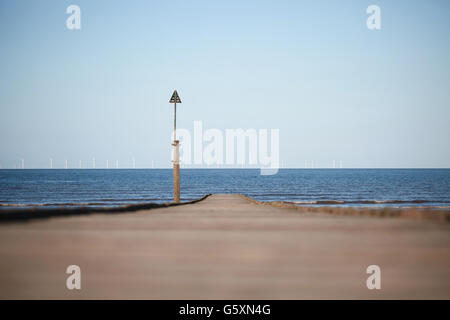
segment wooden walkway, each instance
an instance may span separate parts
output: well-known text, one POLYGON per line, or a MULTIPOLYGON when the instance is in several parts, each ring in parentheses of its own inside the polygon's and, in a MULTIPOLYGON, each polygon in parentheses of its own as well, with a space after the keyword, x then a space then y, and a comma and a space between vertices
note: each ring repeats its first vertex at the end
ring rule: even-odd
POLYGON ((0 224, 0 298, 77 299, 105 298, 170 299, 226 299, 381 298, 385 299, 396 298, 450 298, 450 224, 394 218, 378 218, 328 215, 255 204, 238 195, 224 195, 218 194, 194 204, 117 214, 97 214, 37 220, 29 222, 0 224), (67 290, 65 270, 69 264, 81 267, 82 290, 67 290), (366 286, 366 267, 377 264, 381 269, 381 290, 369 290, 366 286))

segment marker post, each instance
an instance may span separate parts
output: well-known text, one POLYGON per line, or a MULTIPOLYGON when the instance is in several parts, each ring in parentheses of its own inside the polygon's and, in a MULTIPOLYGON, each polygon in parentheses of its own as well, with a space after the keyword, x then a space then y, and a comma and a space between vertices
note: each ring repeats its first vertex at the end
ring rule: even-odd
POLYGON ((180 200, 180 171, 179 148, 179 141, 176 137, 176 104, 181 103, 181 99, 180 99, 176 90, 175 90, 169 102, 174 104, 174 140, 172 145, 174 146, 173 163, 174 188, 174 202, 179 204, 180 200))

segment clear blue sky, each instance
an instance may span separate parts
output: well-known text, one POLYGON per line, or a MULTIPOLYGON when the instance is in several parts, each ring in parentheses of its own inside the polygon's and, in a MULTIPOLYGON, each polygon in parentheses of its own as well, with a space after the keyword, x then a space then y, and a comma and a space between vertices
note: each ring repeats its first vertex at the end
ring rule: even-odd
POLYGON ((170 167, 170 136, 173 112, 168 102, 173 89, 177 89, 183 101, 178 112, 179 127, 193 129, 193 120, 202 120, 205 128, 280 128, 280 158, 288 167, 303 167, 305 159, 313 159, 316 167, 331 167, 333 159, 342 160, 344 167, 450 167, 450 1, 440 1, 336 1, 102 1, 98 0, 44 1, 2 0, 0 5, 0 163, 3 168, 12 167, 24 158, 27 167, 47 167, 51 156, 55 167, 63 167, 65 158, 69 160, 69 166, 76 167, 80 158, 85 164, 95 156, 99 168, 118 159, 121 166, 130 166, 134 155, 137 167, 149 167, 153 159, 157 166, 170 167), (372 3, 381 7, 382 29, 375 31, 366 29, 366 7, 372 3), (81 7, 81 30, 68 30, 66 9, 72 3, 81 7))

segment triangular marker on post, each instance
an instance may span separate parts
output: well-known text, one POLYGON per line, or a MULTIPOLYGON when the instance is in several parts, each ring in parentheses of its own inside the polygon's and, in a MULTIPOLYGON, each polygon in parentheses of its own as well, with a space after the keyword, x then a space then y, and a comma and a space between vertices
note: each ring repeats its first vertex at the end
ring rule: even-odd
POLYGON ((173 94, 169 102, 170 103, 181 103, 181 100, 179 96, 178 95, 177 91, 175 90, 173 93, 173 94))

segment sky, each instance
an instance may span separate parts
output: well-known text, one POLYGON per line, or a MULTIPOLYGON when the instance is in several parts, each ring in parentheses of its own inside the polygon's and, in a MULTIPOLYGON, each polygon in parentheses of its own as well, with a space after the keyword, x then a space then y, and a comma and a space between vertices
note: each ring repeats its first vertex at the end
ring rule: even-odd
POLYGON ((170 167, 171 135, 173 123, 173 106, 167 102, 175 88, 183 101, 177 107, 177 127, 192 130, 195 120, 203 121, 203 128, 280 129, 280 160, 284 167, 302 167, 313 160, 315 167, 332 167, 334 159, 345 168, 450 168, 450 104, 450 2, 443 0, 363 1, 289 1, 285 0, 169 1, 112 1, 62 0, 42 1, 2 0, 0 6, 0 162, 2 168, 19 167, 23 158, 26 168, 49 168, 49 158, 53 158, 53 167, 64 167, 67 158, 69 167, 88 167, 94 157, 99 168, 119 161, 121 167, 131 167, 133 157, 138 168, 170 167), (81 8, 81 30, 68 30, 66 8, 73 3, 81 8), (381 30, 368 30, 366 7, 377 4, 381 10, 381 30))

